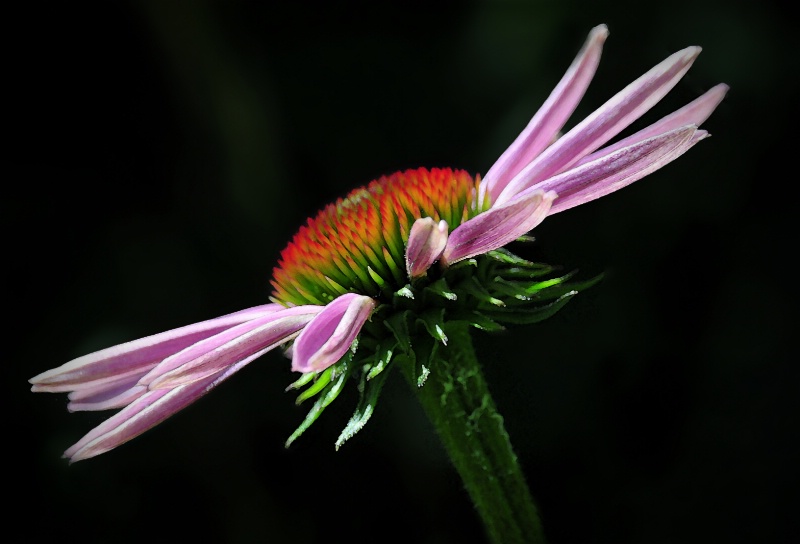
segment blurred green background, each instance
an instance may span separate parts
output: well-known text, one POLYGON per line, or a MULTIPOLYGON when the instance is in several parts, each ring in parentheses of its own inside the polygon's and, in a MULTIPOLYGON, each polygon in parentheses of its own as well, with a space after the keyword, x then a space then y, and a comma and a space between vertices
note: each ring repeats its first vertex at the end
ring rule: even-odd
POLYGON ((705 48, 688 75, 636 128, 674 110, 721 81, 732 86, 728 97, 704 127, 714 135, 675 163, 618 194, 550 218, 535 231, 537 242, 517 249, 526 256, 608 277, 545 324, 475 338, 486 374, 536 497, 551 544, 594 543, 790 542, 798 505, 798 388, 794 270, 796 201, 784 196, 798 177, 787 159, 796 155, 797 44, 795 19, 772 3, 689 0, 668 2, 594 1, 328 4, 189 1, 15 3, 4 15, 6 166, 2 212, 7 300, 5 404, 8 500, 5 542, 378 542, 388 538, 424 544, 482 542, 479 522, 425 419, 399 374, 391 379, 372 422, 337 453, 332 444, 354 408, 350 390, 288 451, 282 444, 306 413, 283 388, 294 378, 279 353, 266 355, 186 411, 112 453, 70 467, 59 455, 107 414, 67 414, 65 395, 32 395, 26 379, 86 352, 265 302, 278 252, 301 223, 326 203, 387 172, 418 166, 451 166, 482 174, 521 130, 565 71, 592 26, 606 22, 611 32, 597 76, 569 127, 650 67, 687 44, 705 48))

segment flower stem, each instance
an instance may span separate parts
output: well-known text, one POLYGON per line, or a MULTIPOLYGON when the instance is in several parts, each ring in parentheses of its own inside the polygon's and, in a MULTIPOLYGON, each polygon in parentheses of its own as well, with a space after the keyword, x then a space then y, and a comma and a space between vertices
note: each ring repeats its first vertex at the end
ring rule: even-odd
POLYGON ((460 323, 448 323, 446 331, 448 341, 447 346, 439 350, 429 364, 430 374, 422 387, 416 387, 416 378, 406 374, 465 486, 485 526, 490 542, 508 544, 518 543, 541 544, 545 542, 538 514, 500 415, 490 394, 471 341, 468 325, 460 323))

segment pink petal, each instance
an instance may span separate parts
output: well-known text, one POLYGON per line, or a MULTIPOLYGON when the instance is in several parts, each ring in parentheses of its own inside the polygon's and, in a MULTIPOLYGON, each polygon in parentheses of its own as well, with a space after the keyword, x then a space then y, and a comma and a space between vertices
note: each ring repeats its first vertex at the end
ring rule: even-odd
POLYGON ((443 219, 437 223, 430 217, 417 219, 410 230, 405 259, 407 271, 410 278, 416 278, 424 275, 430 267, 441 255, 447 242, 448 234, 448 225, 443 219))
POLYGON ((538 225, 547 216, 556 193, 551 191, 547 192, 536 190, 527 193, 501 206, 494 207, 457 227, 451 234, 441 260, 442 266, 448 266, 458 261, 482 254, 501 247, 515 240, 538 225))
POLYGON ((292 370, 302 372, 321 371, 338 361, 348 350, 375 307, 377 303, 372 298, 352 293, 347 293, 333 300, 306 326, 295 341, 293 351, 292 370))
POLYGON ((139 377, 138 375, 133 377, 124 377, 115 381, 111 381, 95 387, 82 388, 76 391, 72 391, 67 395, 70 401, 81 403, 85 402, 89 403, 100 402, 118 395, 123 392, 128 390, 137 384, 139 377))
POLYGON ((68 406, 69 412, 82 411, 96 411, 120 408, 126 406, 135 400, 146 394, 148 390, 146 386, 139 385, 135 385, 112 394, 100 396, 79 400, 70 399, 68 406))
POLYGON ((682 108, 678 110, 636 133, 581 159, 575 166, 579 166, 620 149, 654 136, 668 132, 687 125, 694 125, 699 126, 709 117, 724 98, 729 88, 727 84, 718 84, 702 95, 682 108))
POLYGON ((654 67, 620 92, 540 154, 515 177, 497 197, 494 204, 499 205, 509 201, 517 194, 547 178, 564 171, 586 155, 597 149, 642 115, 666 95, 683 76, 701 51, 700 47, 692 46, 675 53, 654 67))
POLYGON ((139 381, 140 385, 147 385, 149 389, 172 388, 215 374, 257 351, 268 350, 286 342, 313 319, 322 310, 322 306, 304 305, 279 310, 270 314, 236 326, 194 344, 174 355, 165 359, 139 381))
POLYGON ((708 134, 704 131, 699 131, 695 125, 689 125, 626 147, 553 177, 521 193, 518 197, 524 196, 530 192, 545 190, 557 191, 559 197, 550 210, 550 214, 557 213, 595 199, 615 191, 653 172, 675 159, 708 134))
POLYGON ((551 143, 574 111, 589 85, 599 63, 603 45, 609 33, 606 25, 600 25, 592 29, 584 45, 563 77, 542 106, 537 112, 523 131, 488 171, 482 181, 493 199, 497 197, 513 177, 528 164, 551 143))
POLYGON ((112 389, 121 379, 141 377, 165 358, 201 340, 233 326, 284 308, 278 304, 267 304, 150 336, 101 350, 75 359, 63 365, 40 374, 29 380, 33 384, 32 392, 64 392, 86 388, 93 389, 107 385, 112 389))
POLYGON ((111 450, 143 433, 197 400, 247 364, 267 351, 262 350, 228 368, 223 371, 200 380, 172 389, 161 389, 147 392, 122 410, 96 427, 65 452, 64 456, 70 458, 70 463, 93 457, 111 450))

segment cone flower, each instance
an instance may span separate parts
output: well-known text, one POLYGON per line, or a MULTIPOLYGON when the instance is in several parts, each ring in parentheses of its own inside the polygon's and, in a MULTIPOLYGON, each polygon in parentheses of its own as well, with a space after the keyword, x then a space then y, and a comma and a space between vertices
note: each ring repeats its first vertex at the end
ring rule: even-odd
POLYGON ((304 224, 281 254, 273 273, 271 303, 111 347, 76 359, 30 379, 34 392, 68 392, 70 411, 120 409, 65 452, 71 462, 93 457, 127 442, 193 402, 266 352, 283 345, 299 378, 290 388, 304 388, 297 401, 316 398, 314 407, 287 444, 299 436, 337 396, 348 379, 360 380, 361 402, 336 446, 358 431, 370 417, 387 372, 400 355, 417 360, 418 383, 425 383, 425 354, 447 343, 444 324, 455 319, 487 331, 502 328, 504 323, 531 323, 553 314, 582 286, 569 283, 569 276, 543 278, 555 269, 526 261, 503 249, 551 215, 599 198, 636 181, 676 159, 709 134, 699 128, 726 95, 727 85, 717 85, 689 104, 632 135, 606 145, 666 95, 686 73, 701 51, 697 46, 677 51, 637 79, 566 133, 559 135, 593 78, 608 31, 604 25, 594 28, 570 67, 531 122, 481 179, 460 170, 418 168, 381 177, 321 210, 304 224))

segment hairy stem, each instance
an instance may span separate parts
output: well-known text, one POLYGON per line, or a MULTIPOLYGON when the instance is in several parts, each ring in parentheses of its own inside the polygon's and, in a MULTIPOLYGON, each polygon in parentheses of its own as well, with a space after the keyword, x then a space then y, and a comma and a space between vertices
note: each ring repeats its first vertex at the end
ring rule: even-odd
POLYGON ((448 346, 438 350, 428 363, 430 373, 422 387, 417 387, 416 378, 407 366, 406 375, 415 390, 426 413, 433 424, 452 462, 460 476, 485 526, 490 542, 508 544, 520 543, 541 544, 545 542, 538 514, 500 415, 490 394, 474 350, 467 324, 456 323, 447 325, 448 346))

